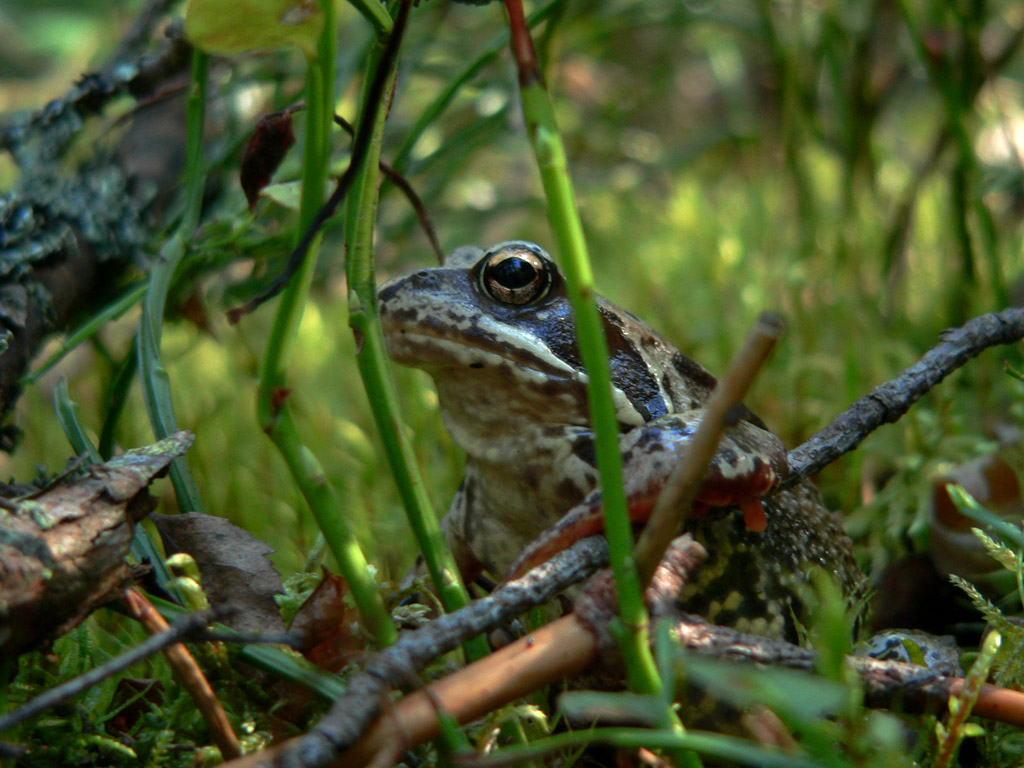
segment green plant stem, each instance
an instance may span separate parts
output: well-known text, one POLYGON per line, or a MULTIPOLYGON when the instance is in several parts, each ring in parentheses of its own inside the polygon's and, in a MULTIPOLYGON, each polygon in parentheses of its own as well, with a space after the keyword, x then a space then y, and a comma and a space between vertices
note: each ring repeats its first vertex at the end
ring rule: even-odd
POLYGON ((378 0, 349 0, 350 4, 358 10, 361 15, 375 27, 378 37, 383 37, 391 32, 393 25, 393 21, 385 5, 378 0))
MULTIPOLYGON (((202 141, 205 110, 205 99, 209 57, 197 49, 192 54, 192 80, 186 105, 186 139, 185 210, 179 226, 163 245, 151 273, 144 298, 137 336, 137 350, 140 376, 145 404, 156 438, 163 439, 177 430, 169 377, 163 366, 160 349, 163 319, 169 287, 175 271, 187 249, 188 241, 199 222, 205 178, 202 141)), ((180 509, 186 512, 203 512, 203 505, 197 487, 184 458, 178 458, 171 464, 169 472, 180 509)))
MULTIPOLYGON (((536 59, 519 0, 505 0, 509 15, 513 53, 519 66, 520 93, 529 140, 534 151, 547 201, 549 218, 554 231, 567 280, 568 295, 574 311, 580 353, 588 375, 587 390, 591 422, 595 432, 595 451, 601 482, 606 536, 617 592, 621 625, 612 627, 624 658, 631 690, 662 696, 664 687, 649 647, 648 618, 632 550, 633 538, 624 489, 618 441, 619 428, 612 392, 607 342, 594 298, 593 277, 564 149, 551 102, 536 67, 536 59)), ((692 768, 702 765, 696 755, 683 749, 671 749, 674 763, 692 768)), ((666 704, 663 725, 679 735, 684 729, 672 707, 666 704)))
POLYGON ((965 727, 972 710, 976 703, 981 689, 986 680, 1001 645, 1001 637, 998 631, 993 631, 987 636, 979 654, 966 676, 960 694, 956 696, 950 696, 946 724, 936 724, 936 733, 939 742, 936 756, 933 764, 934 768, 949 768, 953 763, 960 744, 965 736, 965 727))
POLYGON ((588 374, 587 392, 591 419, 596 435, 596 457, 601 476, 602 497, 611 562, 617 586, 620 612, 627 626, 639 628, 646 625, 647 617, 631 552, 633 541, 622 477, 622 465, 618 442, 618 422, 612 396, 607 344, 594 299, 593 278, 564 153, 550 101, 542 85, 535 81, 523 87, 521 92, 524 114, 548 203, 550 221, 555 234, 567 279, 569 296, 574 310, 581 355, 588 374))
MULTIPOLYGON (((377 105, 370 104, 364 93, 362 110, 377 108, 370 147, 347 204, 346 239, 347 252, 346 271, 349 287, 349 322, 357 341, 357 362, 371 408, 408 520, 445 610, 450 612, 466 605, 469 597, 459 578, 452 556, 445 543, 410 446, 399 428, 401 421, 396 387, 391 376, 377 310, 372 241, 378 196, 380 147, 388 104, 394 87, 394 73, 377 105)), ((487 647, 482 638, 477 638, 466 645, 467 656, 472 660, 487 654, 487 647)), ((372 53, 368 71, 379 65, 382 50, 379 45, 372 53)))
MULTIPOLYGON (((311 510, 349 586, 362 618, 378 643, 383 646, 392 644, 398 635, 381 598, 365 557, 344 515, 335 490, 327 481, 323 470, 315 456, 302 441, 288 402, 287 368, 313 275, 320 238, 318 234, 296 273, 282 293, 262 367, 257 400, 257 412, 260 425, 277 447, 311 510)), ((333 0, 323 0, 320 5, 325 15, 324 30, 319 41, 317 58, 309 62, 306 79, 306 117, 301 200, 297 233, 305 232, 323 204, 330 145, 330 129, 333 118, 333 84, 337 23, 333 0)))

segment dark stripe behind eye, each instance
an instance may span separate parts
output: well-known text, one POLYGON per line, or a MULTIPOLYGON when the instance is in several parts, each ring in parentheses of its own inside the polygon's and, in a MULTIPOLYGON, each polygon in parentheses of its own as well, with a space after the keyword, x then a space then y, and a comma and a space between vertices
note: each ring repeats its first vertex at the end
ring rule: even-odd
POLYGON ((665 401, 657 379, 648 367, 645 359, 625 335, 623 325, 617 316, 603 307, 599 307, 609 348, 611 372, 614 385, 625 393, 631 404, 644 421, 650 421, 668 413, 668 405, 665 401))

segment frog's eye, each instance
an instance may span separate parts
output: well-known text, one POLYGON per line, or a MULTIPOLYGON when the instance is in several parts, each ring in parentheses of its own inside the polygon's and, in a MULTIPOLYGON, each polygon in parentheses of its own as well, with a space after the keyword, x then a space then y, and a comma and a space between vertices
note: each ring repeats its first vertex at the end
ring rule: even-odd
POLYGON ((546 295, 552 286, 553 278, 553 269, 551 264, 538 254, 523 248, 515 247, 502 249, 486 257, 479 274, 480 286, 484 293, 497 301, 508 304, 522 305, 538 301, 546 295))

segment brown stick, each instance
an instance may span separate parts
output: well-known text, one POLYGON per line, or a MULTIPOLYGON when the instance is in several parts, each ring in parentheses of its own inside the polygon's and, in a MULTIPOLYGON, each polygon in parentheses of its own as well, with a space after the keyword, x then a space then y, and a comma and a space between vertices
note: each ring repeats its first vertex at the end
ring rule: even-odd
MULTIPOLYGON (((464 724, 547 683, 584 670, 597 654, 597 640, 572 614, 557 621, 433 684, 427 691, 419 691, 400 700, 381 716, 356 744, 330 764, 336 768, 357 768, 392 764, 403 751, 438 735, 437 710, 438 706, 464 724)), ((814 652, 782 641, 744 634, 729 628, 711 625, 693 617, 682 617, 673 633, 685 649, 742 663, 769 664, 810 671, 815 667, 814 652)), ((962 688, 963 678, 930 677, 917 665, 848 656, 847 662, 865 683, 869 703, 881 707, 899 696, 907 706, 941 708, 962 688)), ((1024 693, 985 685, 973 710, 979 716, 1024 727, 1024 693)), ((284 756, 290 752, 286 743, 227 764, 229 768, 279 767, 285 765, 284 756)), ((317 760, 306 764, 308 768, 326 764, 317 760)))
MULTIPOLYGON (((210 732, 211 737, 225 759, 233 759, 241 756, 241 747, 222 707, 194 657, 182 643, 175 643, 164 651, 168 661, 195 703, 210 732)), ((169 625, 144 595, 133 587, 124 592, 123 601, 129 611, 146 629, 151 635, 166 631, 169 625)))
POLYGON ((402 699, 380 717, 361 740, 334 763, 335 768, 349 768, 382 762, 381 757, 396 757, 402 751, 439 735, 435 701, 461 723, 469 722, 505 704, 566 676, 578 673, 588 666, 596 654, 596 639, 576 619, 573 614, 553 622, 430 686, 429 692, 418 691, 402 699))
MULTIPOLYGON (((586 618, 575 612, 395 703, 347 750, 338 755, 341 745, 323 721, 310 733, 230 764, 231 768, 289 766, 300 760, 305 768, 333 765, 337 768, 357 768, 366 765, 376 768, 396 763, 402 752, 439 734, 437 710, 444 710, 463 724, 553 681, 581 672, 598 656, 605 628, 598 625, 614 612, 614 591, 607 570, 593 580, 576 603, 579 611, 586 609, 586 618)), ((698 618, 670 611, 661 613, 673 621, 673 635, 681 647, 693 652, 739 663, 782 666, 811 672, 816 666, 814 651, 785 642, 710 624, 698 618)), ((898 698, 907 711, 942 710, 964 680, 944 677, 915 665, 850 656, 846 663, 863 681, 868 706, 886 707, 898 698)), ((979 715, 1018 725, 1024 725, 1024 693, 985 686, 974 710, 979 715)), ((683 542, 675 554, 685 556, 660 565, 656 582, 676 592, 674 578, 683 578, 696 564, 693 551, 683 542)), ((670 601, 655 599, 655 607, 671 606, 670 601)))
POLYGON ((1016 342, 1024 338, 1024 309, 1012 308, 974 318, 960 327, 943 331, 939 342, 916 363, 906 369, 896 378, 879 386, 852 404, 827 427, 814 435, 803 444, 789 453, 790 472, 781 487, 789 487, 814 474, 854 448, 873 431, 885 423, 894 423, 919 399, 950 374, 989 347, 1016 342))
POLYGON ((541 82, 542 78, 524 10, 522 0, 505 0, 506 11, 508 16, 512 51, 517 64, 519 84, 521 88, 526 86, 533 82, 541 82))
POLYGON ((640 582, 646 586, 675 535, 683 518, 689 513, 706 469, 713 457, 735 406, 741 403, 754 379, 781 335, 784 325, 779 316, 763 313, 748 334, 742 347, 713 391, 707 403, 704 416, 693 438, 658 498, 648 522, 634 550, 640 582))

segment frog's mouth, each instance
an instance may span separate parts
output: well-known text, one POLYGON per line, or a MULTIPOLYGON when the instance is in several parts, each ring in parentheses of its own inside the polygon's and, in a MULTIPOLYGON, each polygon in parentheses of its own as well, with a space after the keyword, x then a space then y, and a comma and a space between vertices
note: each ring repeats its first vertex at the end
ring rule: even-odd
POLYGON ((586 376, 548 352, 542 355, 531 350, 511 345, 500 346, 500 352, 494 351, 496 343, 491 339, 462 336, 456 340, 439 334, 391 328, 386 330, 386 343, 389 356, 398 363, 423 369, 429 372, 444 369, 496 370, 509 373, 519 379, 548 387, 577 386, 586 383, 586 376))

